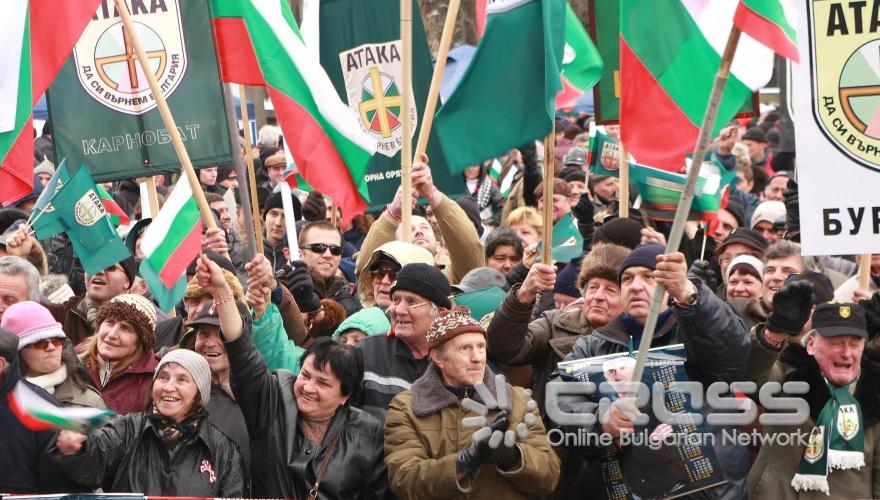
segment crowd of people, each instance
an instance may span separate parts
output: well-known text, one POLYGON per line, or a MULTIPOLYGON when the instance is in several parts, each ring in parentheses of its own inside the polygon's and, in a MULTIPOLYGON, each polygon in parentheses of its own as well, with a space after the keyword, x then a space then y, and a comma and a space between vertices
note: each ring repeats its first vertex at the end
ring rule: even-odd
MULTIPOLYGON (((784 418, 748 424, 759 435, 799 430, 807 439, 709 444, 718 481, 693 494, 708 498, 880 497, 880 255, 870 256, 871 286, 861 289, 855 256, 802 256, 794 154, 779 149, 778 114, 732 123, 715 140, 711 155, 724 168, 737 173, 714 222, 689 222, 679 251, 666 252, 670 223, 645 219, 630 199, 619 199, 618 178, 589 173, 589 117, 558 117, 555 151, 544 151, 541 142, 516 148, 499 160, 516 178, 506 197, 488 174, 490 164, 474 165, 461 176, 466 195, 455 200, 435 186, 427 157, 414 163, 412 227, 402 226, 402 190, 380 212, 344 217, 322 193, 293 191, 298 260, 292 262, 279 183, 285 182, 278 128, 261 129, 255 154, 263 247, 252 256, 233 167, 209 167, 198 172, 218 227, 204 232, 203 251, 187 270, 186 296, 174 311, 160 311, 138 270, 140 243, 151 218, 143 218, 134 179, 106 185, 134 223, 120 232, 133 256, 91 276, 84 273, 63 233, 41 242, 26 225, 36 198, 53 173, 50 126, 35 151, 35 192, 15 206, 0 209, 0 493, 135 492, 160 496, 261 498, 660 498, 688 491, 691 483, 679 477, 689 457, 624 441, 626 436, 649 427, 659 440, 678 430, 652 414, 648 425, 641 419, 651 410, 623 386, 635 362, 656 286, 666 291, 650 347, 684 346, 682 374, 707 389, 720 383, 760 388, 771 382, 808 382, 805 392, 783 384, 783 394, 803 401, 806 414, 797 424, 784 418), (108 408, 116 414, 97 428, 31 431, 15 416, 7 396, 23 383, 56 407, 108 408), (580 255, 568 262, 541 263, 542 210, 549 203, 554 223, 571 213, 584 243, 580 255), (582 381, 558 363, 598 358, 615 398, 583 390, 582 381), (500 290, 480 315, 458 298, 488 290, 500 290), (553 433, 611 437, 610 440, 551 440, 553 433), (542 164, 552 161, 555 178, 542 179, 542 164), (544 199, 544 182, 552 183, 552 199, 544 199)), ((743 389, 764 414, 785 413, 756 390, 743 389)), ((732 429, 719 423, 701 429, 715 436, 732 429)), ((159 175, 157 184, 163 200, 172 179, 159 175)), ((746 397, 724 384, 721 395, 746 397)))

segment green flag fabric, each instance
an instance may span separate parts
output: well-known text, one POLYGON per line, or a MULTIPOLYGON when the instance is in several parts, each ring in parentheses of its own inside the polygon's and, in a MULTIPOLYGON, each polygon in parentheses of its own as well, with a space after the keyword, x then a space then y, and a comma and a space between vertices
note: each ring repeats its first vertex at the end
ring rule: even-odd
POLYGON ((46 239, 64 231, 65 227, 61 222, 59 215, 54 209, 50 201, 56 193, 69 179, 71 175, 66 159, 63 159, 38 198, 33 207, 29 224, 38 239, 46 239))
MULTIPOLYGON (((310 50, 319 52, 321 64, 340 97, 358 117, 360 126, 378 142, 377 151, 368 165, 364 178, 370 198, 370 210, 379 210, 392 201, 400 182, 402 131, 400 115, 402 75, 399 12, 400 1, 396 0, 306 0, 303 5, 302 35, 310 50)), ((412 120, 413 147, 418 136, 433 69, 418 2, 413 0, 412 43, 412 94, 414 107, 410 116, 412 120)), ((434 130, 427 149, 435 186, 453 199, 466 194, 465 184, 462 177, 449 174, 445 156, 434 130)))
POLYGON ((547 135, 553 127, 556 94, 563 88, 560 79, 565 33, 565 0, 497 0, 488 6, 485 32, 459 85, 437 113, 434 126, 445 152, 450 170, 456 173, 490 158, 504 154, 510 149, 547 135))
POLYGON ((481 322, 486 315, 495 311, 503 301, 505 296, 504 290, 496 285, 456 295, 454 299, 456 306, 464 306, 469 308, 471 315, 476 321, 481 322))
POLYGON ((71 242, 74 251, 81 262, 86 273, 93 275, 131 256, 128 250, 113 227, 108 214, 96 190, 94 182, 87 168, 80 166, 49 201, 64 228, 71 242))
MULTIPOLYGON (((571 213, 567 213, 553 227, 551 255, 552 259, 557 262, 567 262, 583 253, 583 239, 571 213)), ((538 243, 538 261, 541 257, 541 243, 538 243)))
MULTIPOLYGON (((49 113, 53 122, 55 158, 66 158, 74 165, 87 165, 95 181, 102 182, 180 171, 180 162, 171 144, 171 137, 161 118, 151 91, 111 2, 105 1, 88 24, 70 56, 47 91, 49 113)), ((165 0, 149 2, 134 2, 132 19, 140 29, 141 39, 193 165, 197 167, 233 164, 232 147, 207 0, 165 0)))

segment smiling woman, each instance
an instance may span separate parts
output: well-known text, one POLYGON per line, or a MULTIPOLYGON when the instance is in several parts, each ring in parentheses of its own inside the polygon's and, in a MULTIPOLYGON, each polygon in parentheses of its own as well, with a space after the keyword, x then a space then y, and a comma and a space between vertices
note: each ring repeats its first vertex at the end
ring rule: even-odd
POLYGON ((64 430, 60 432, 51 453, 70 478, 86 486, 103 488, 105 492, 123 492, 136 491, 151 495, 216 497, 240 497, 245 492, 240 453, 232 441, 208 422, 205 407, 211 396, 211 373, 207 361, 199 354, 186 349, 178 349, 168 353, 159 363, 153 376, 151 406, 147 413, 134 413, 112 419, 104 427, 92 430, 86 435, 64 430))

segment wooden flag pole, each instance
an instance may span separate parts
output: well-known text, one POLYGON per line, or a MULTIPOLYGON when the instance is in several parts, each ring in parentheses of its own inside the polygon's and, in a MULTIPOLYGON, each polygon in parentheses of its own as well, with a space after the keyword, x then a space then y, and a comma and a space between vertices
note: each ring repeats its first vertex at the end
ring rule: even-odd
POLYGON ((552 261, 552 257, 551 253, 552 247, 553 217, 552 219, 553 203, 553 196, 554 192, 553 187, 555 159, 554 153, 555 145, 555 123, 551 127, 551 131, 545 139, 544 146, 543 183, 543 218, 542 247, 541 264, 551 265, 552 261))
POLYGON ((861 254, 859 261, 859 289, 870 293, 870 276, 871 254, 861 254))
POLYGON ((337 207, 331 198, 328 195, 326 198, 328 202, 327 206, 331 209, 330 221, 333 226, 338 227, 339 218, 338 215, 338 211, 337 207))
POLYGON ((146 177, 146 184, 149 204, 152 217, 154 218, 158 215, 159 209, 158 197, 157 190, 154 177, 151 175, 146 177))
MULTIPOLYGON (((693 156, 694 160, 688 172, 686 183, 679 202, 667 242, 665 253, 678 252, 687 217, 691 208, 696 184, 703 158, 708 151, 711 143, 711 136, 717 117, 719 105, 741 33, 735 25, 730 32, 720 66, 715 78, 693 156)), ((637 360, 631 381, 641 382, 648 351, 652 344, 655 328, 666 289, 663 285, 657 284, 646 321, 638 350, 637 360)))
POLYGON ((439 93, 456 22, 460 4, 460 0, 450 0, 438 50, 436 61, 422 119, 413 161, 418 161, 426 151, 436 109, 439 93))
POLYGON ((208 229, 216 229, 217 225, 200 184, 182 140, 175 122, 154 74, 151 69, 139 35, 134 28, 127 6, 122 0, 115 0, 116 9, 120 16, 134 48, 143 73, 147 79, 164 124, 170 136, 172 144, 181 164, 183 170, 187 176, 202 219, 208 229))
POLYGON ((400 25, 402 68, 401 106, 400 111, 402 138, 401 163, 401 184, 402 188, 401 205, 401 234, 403 242, 412 243, 412 152, 412 123, 410 119, 412 92, 411 88, 412 76, 412 0, 400 0, 400 25))
POLYGON ((619 142, 619 188, 618 193, 619 217, 624 218, 629 218, 629 173, 628 154, 622 142, 619 142))
MULTIPOLYGON (((253 158, 252 141, 249 125, 249 116, 247 108, 247 102, 246 89, 244 85, 239 85, 240 109, 244 134, 245 152, 245 161, 247 168, 247 176, 245 184, 240 183, 239 188, 243 194, 249 185, 250 211, 250 216, 255 238, 249 238, 249 241, 254 241, 251 250, 254 257, 258 252, 262 252, 263 246, 262 224, 256 186, 256 181, 253 158)), ((245 209, 246 219, 249 217, 245 209)), ((244 196, 241 201, 244 203, 244 196)))

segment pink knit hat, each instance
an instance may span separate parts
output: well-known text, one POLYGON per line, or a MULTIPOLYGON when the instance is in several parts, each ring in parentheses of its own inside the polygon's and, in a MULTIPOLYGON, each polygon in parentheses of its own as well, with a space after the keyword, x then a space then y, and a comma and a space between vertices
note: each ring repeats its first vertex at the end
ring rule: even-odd
POLYGON ((19 351, 25 347, 45 339, 58 338, 66 338, 61 324, 56 321, 48 309, 36 302, 30 301, 25 301, 11 305, 3 314, 0 326, 19 337, 19 351))

